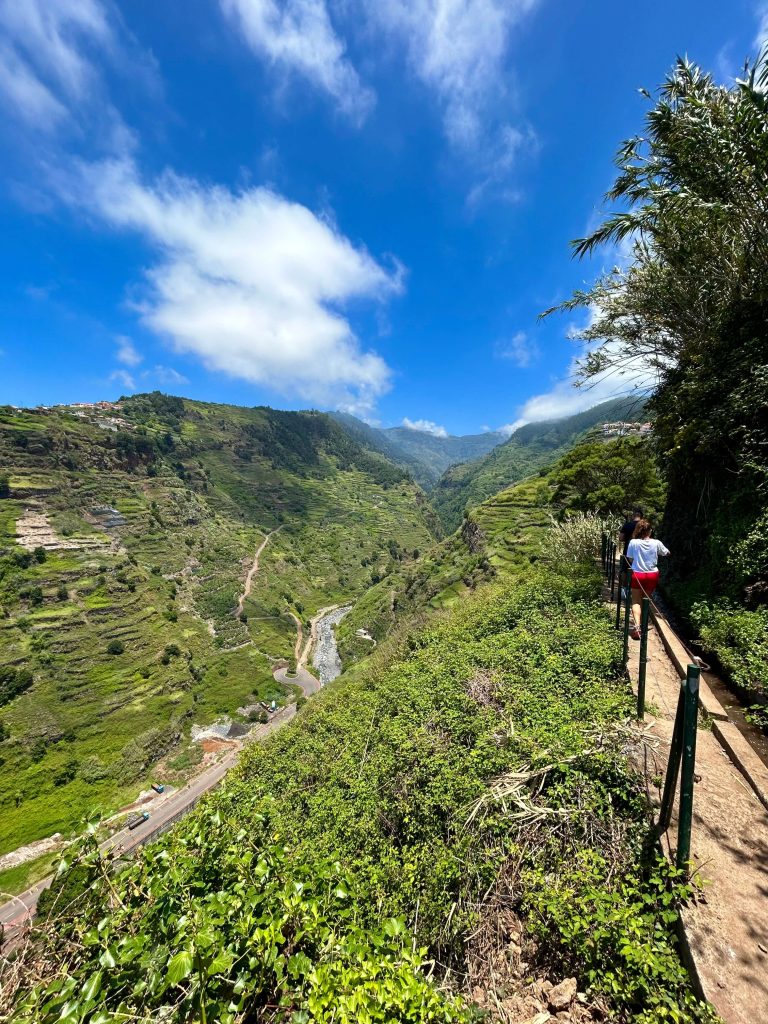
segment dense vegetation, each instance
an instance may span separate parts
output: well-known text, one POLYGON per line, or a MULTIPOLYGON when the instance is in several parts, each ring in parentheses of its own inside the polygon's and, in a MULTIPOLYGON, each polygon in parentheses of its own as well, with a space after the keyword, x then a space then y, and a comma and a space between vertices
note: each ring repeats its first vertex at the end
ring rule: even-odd
MULTIPOLYGON (((308 703, 294 722, 264 744, 251 747, 223 788, 193 815, 109 881, 92 851, 79 861, 92 886, 72 904, 59 900, 60 926, 45 930, 45 977, 23 1002, 22 1020, 109 1020, 127 1017, 237 1021, 249 1018, 301 1021, 470 1021, 469 994, 482 990, 483 976, 472 953, 487 921, 500 955, 507 947, 512 918, 527 921, 526 958, 557 980, 571 970, 604 1011, 638 1022, 691 1021, 707 1016, 691 995, 671 937, 675 901, 686 893, 645 848, 647 824, 644 798, 625 756, 627 737, 620 723, 630 711, 630 696, 620 672, 619 644, 598 598, 599 581, 592 566, 565 575, 544 566, 511 587, 485 589, 428 631, 412 632, 308 703), (445 988, 447 967, 470 972, 458 993, 445 988), (493 916, 503 899, 507 918, 493 916)), ((510 984, 524 981, 510 960, 510 984)))
POLYGON ((602 403, 585 412, 557 420, 527 424, 517 429, 506 442, 495 448, 482 458, 454 466, 446 471, 439 481, 431 498, 445 528, 452 531, 458 527, 465 512, 503 489, 546 466, 566 451, 591 429, 605 422, 620 421, 636 422, 643 418, 644 404, 640 398, 621 398, 602 403))
POLYGON ((765 54, 733 86, 723 86, 688 60, 679 60, 647 114, 644 134, 626 142, 617 153, 618 176, 607 197, 619 210, 575 249, 580 253, 624 239, 632 239, 631 264, 602 277, 588 292, 578 293, 565 307, 587 306, 596 313, 582 336, 594 346, 582 369, 584 377, 633 371, 644 364, 657 378, 653 402, 658 458, 669 489, 662 531, 673 553, 667 589, 683 613, 688 614, 723 664, 743 667, 734 670, 742 684, 766 694, 768 675, 760 651, 766 640, 764 606, 768 600, 768 560, 764 538, 768 521, 768 247, 768 65, 765 54))
POLYGON ((639 502, 654 516, 663 506, 663 487, 656 469, 649 440, 632 437, 586 442, 575 446, 551 466, 487 499, 469 512, 454 535, 423 552, 418 558, 395 567, 384 579, 365 593, 338 629, 339 646, 346 663, 370 653, 371 641, 356 634, 363 629, 376 643, 383 640, 404 620, 424 622, 437 612, 450 608, 491 579, 509 577, 541 557, 551 521, 561 520, 574 512, 597 512, 612 528, 639 502))
MULTIPOLYGON (((89 807, 110 811, 127 805, 150 780, 158 762, 165 782, 180 782, 203 753, 188 741, 191 724, 204 724, 258 700, 288 699, 291 694, 272 679, 273 663, 293 656, 299 619, 308 635, 308 620, 321 606, 352 598, 433 540, 434 515, 404 471, 358 444, 328 416, 197 403, 155 393, 123 400, 116 409, 92 412, 0 410, 0 460, 9 479, 0 506, 0 853, 78 824, 89 807), (235 615, 247 568, 266 534, 278 528, 268 543, 241 618, 235 615)), ((15 870, 0 876, 2 889, 24 884, 28 876, 15 870)))

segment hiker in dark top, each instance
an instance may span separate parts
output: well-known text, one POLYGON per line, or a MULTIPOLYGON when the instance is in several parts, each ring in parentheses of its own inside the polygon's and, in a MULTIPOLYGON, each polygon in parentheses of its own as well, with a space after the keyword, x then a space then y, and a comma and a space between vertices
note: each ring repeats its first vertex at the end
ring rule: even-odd
POLYGON ((637 507, 633 510, 632 517, 625 522, 619 530, 619 534, 622 550, 622 554, 626 555, 627 550, 630 540, 632 540, 637 523, 643 518, 644 512, 642 508, 637 507))

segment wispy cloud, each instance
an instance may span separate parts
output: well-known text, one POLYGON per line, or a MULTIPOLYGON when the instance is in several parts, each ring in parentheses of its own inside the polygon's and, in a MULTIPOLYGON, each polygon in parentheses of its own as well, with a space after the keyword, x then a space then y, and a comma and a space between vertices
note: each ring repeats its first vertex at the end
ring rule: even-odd
POLYGON ((346 45, 334 29, 326 0, 220 0, 222 10, 240 30, 249 46, 258 54, 282 70, 298 74, 329 95, 341 111, 360 124, 376 102, 374 92, 362 83, 356 70, 346 55, 346 45))
POLYGON ((508 55, 513 32, 537 4, 538 0, 380 0, 368 8, 368 16, 401 41, 405 47, 412 70, 421 81, 433 91, 440 106, 446 135, 453 145, 470 156, 483 177, 470 194, 470 202, 476 202, 490 184, 506 175, 523 147, 535 145, 535 136, 528 126, 506 120, 497 113, 510 102, 508 55))
POLYGON ((143 356, 138 351, 130 338, 121 335, 116 338, 117 348, 116 357, 118 361, 127 366, 132 367, 138 366, 143 360, 143 356))
POLYGON ((66 201, 93 212, 114 229, 138 232, 146 238, 157 254, 156 264, 147 272, 147 292, 136 305, 145 325, 168 340, 177 351, 196 355, 208 368, 314 402, 365 412, 390 385, 390 369, 379 355, 362 349, 342 308, 352 299, 386 300, 403 288, 400 266, 384 267, 363 248, 355 246, 328 220, 264 187, 235 193, 223 188, 211 188, 169 173, 154 183, 144 183, 131 160, 82 165, 78 176, 63 177, 59 184, 66 201))
POLYGON ((500 343, 496 348, 496 353, 499 358, 506 359, 522 369, 531 365, 539 356, 539 349, 535 342, 523 331, 518 331, 507 341, 500 343))
POLYGON ((502 433, 510 434, 526 423, 558 419, 584 411, 610 399, 637 392, 641 393, 650 391, 657 383, 656 373, 642 358, 626 359, 618 368, 595 377, 586 385, 577 387, 579 364, 587 353, 588 344, 580 343, 579 351, 571 360, 568 371, 564 377, 554 382, 550 389, 530 398, 519 408, 516 421, 498 428, 502 433))
POLYGON ((411 430, 423 432, 431 434, 437 437, 444 438, 448 436, 448 432, 444 427, 425 419, 411 420, 407 417, 404 417, 402 423, 404 427, 411 430))
MULTIPOLYGON (((13 103, 12 90, 26 89, 25 107, 15 110, 28 142, 42 138, 34 116, 48 119, 45 146, 36 166, 47 168, 36 184, 54 201, 65 202, 111 230, 141 234, 155 253, 139 300, 133 303, 144 325, 166 340, 174 350, 196 356, 205 367, 315 403, 366 413, 390 384, 391 371, 383 359, 359 343, 348 317, 347 304, 361 299, 380 304, 402 290, 402 268, 393 260, 386 266, 341 233, 328 210, 321 216, 267 188, 225 189, 168 174, 144 180, 136 164, 137 141, 111 103, 103 64, 123 67, 133 45, 109 0, 0 0, 0 43, 14 58, 0 74, 0 92, 13 103), (91 130, 98 124, 110 129, 104 134, 91 130), (70 153, 75 145, 82 156, 75 160, 70 153)), ((371 98, 347 60, 321 0, 221 0, 255 47, 260 38, 272 60, 303 68, 352 115, 361 114, 371 98)), ((133 390, 141 357, 130 339, 118 338, 116 358, 125 367, 114 371, 112 379, 133 390)), ((188 381, 173 368, 159 364, 147 372, 158 382, 176 386, 188 381)))
POLYGON ((163 385, 172 386, 182 386, 189 383, 189 379, 185 376, 173 368, 159 364, 156 364, 153 369, 142 373, 142 378, 147 379, 152 379, 163 385))
POLYGON ((110 374, 109 380, 120 383, 127 391, 134 392, 136 389, 136 383, 134 378, 127 370, 117 369, 110 374))
POLYGON ((115 155, 133 152, 137 139, 109 98, 105 68, 130 77, 131 87, 157 98, 161 91, 153 58, 138 46, 122 23, 116 7, 107 0, 0 0, 0 105, 5 108, 4 130, 11 131, 10 126, 23 127, 27 135, 16 134, 13 141, 36 146, 35 157, 40 163, 63 156, 53 145, 76 142, 82 151, 115 155))

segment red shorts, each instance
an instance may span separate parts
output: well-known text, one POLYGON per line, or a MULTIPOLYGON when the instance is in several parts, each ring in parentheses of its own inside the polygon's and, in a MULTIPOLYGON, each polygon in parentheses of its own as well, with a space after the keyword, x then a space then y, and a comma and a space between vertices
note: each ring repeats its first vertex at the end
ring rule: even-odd
POLYGON ((651 572, 632 572, 631 586, 634 589, 642 591, 645 595, 649 596, 653 594, 657 586, 659 579, 659 572, 658 570, 651 572))

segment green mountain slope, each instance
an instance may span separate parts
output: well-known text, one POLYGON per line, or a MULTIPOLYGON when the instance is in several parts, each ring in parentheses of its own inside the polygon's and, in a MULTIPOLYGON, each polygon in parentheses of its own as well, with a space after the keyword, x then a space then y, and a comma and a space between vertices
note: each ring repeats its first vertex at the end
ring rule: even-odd
POLYGON ((589 430, 602 423, 621 420, 631 422, 639 421, 643 416, 644 404, 636 398, 619 398, 598 405, 582 413, 556 420, 527 424, 517 430, 502 444, 494 448, 481 459, 453 466, 444 473, 431 494, 431 499, 446 529, 453 530, 458 526, 466 509, 474 507, 488 497, 546 465, 572 445, 589 430))
POLYGON ((176 778, 200 750, 186 745, 192 723, 204 724, 243 705, 285 693, 271 677, 274 661, 292 658, 300 620, 306 637, 309 617, 320 607, 353 599, 398 560, 433 542, 435 520, 423 494, 399 468, 358 445, 327 415, 203 404, 154 394, 123 400, 116 409, 94 412, 0 410, 0 474, 10 477, 10 497, 0 498, 0 774, 0 853, 76 824, 89 807, 119 808, 150 780, 150 767, 163 757, 164 778, 176 778), (270 534, 239 618, 238 601, 255 552, 270 534))
MULTIPOLYGON (((246 749, 237 766, 199 808, 110 878, 90 851, 54 884, 42 943, 24 947, 6 998, 19 1022, 50 1024, 67 1019, 208 1020, 231 1024, 252 1020, 350 1024, 379 1021, 419 1024, 471 1024, 481 1019, 526 1020, 566 972, 581 995, 568 1018, 702 1024, 713 1015, 694 999, 675 944, 675 908, 692 893, 662 861, 648 858, 648 801, 635 768, 641 747, 625 725, 633 706, 621 656, 621 641, 599 599, 601 581, 589 551, 580 565, 557 558, 506 576, 502 585, 486 586, 427 630, 413 630, 397 650, 384 648, 316 695, 282 731, 246 749)), ((516 558, 499 531, 493 540, 502 558, 516 558)))
POLYGON ((404 427, 374 428, 347 414, 333 413, 334 418, 363 446, 381 453, 409 470, 420 485, 428 490, 435 486, 441 475, 448 467, 456 463, 479 458, 501 444, 505 435, 497 432, 487 432, 475 435, 441 437, 428 432, 404 427))

